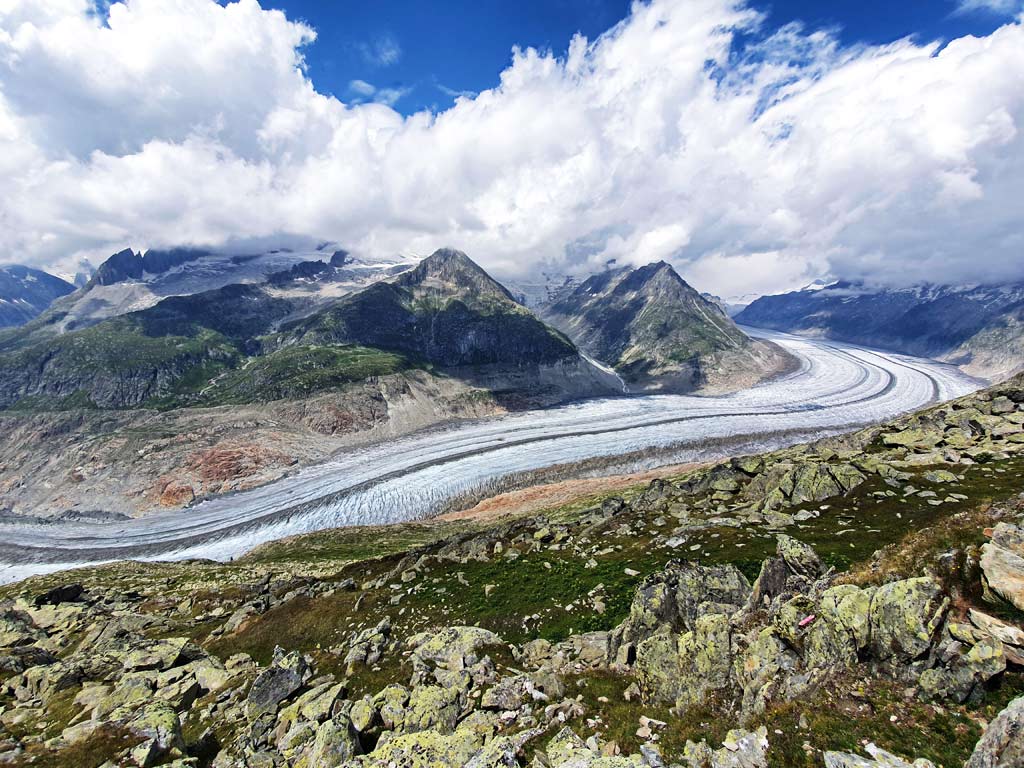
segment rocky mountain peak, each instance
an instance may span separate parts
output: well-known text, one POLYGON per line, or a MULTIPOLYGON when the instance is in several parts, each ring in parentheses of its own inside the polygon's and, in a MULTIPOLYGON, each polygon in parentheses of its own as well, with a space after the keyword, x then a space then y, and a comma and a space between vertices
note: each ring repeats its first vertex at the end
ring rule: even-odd
POLYGON ((703 297, 666 262, 660 261, 634 268, 627 267, 605 271, 589 278, 574 291, 541 308, 543 317, 568 336, 588 354, 611 366, 633 386, 688 391, 705 386, 714 378, 714 386, 730 386, 730 382, 755 380, 786 365, 780 355, 765 345, 752 343, 716 305, 703 297))
POLYGON ((102 263, 86 286, 88 290, 97 285, 111 285, 129 279, 141 279, 144 273, 142 256, 133 252, 129 247, 112 255, 102 263))
POLYGON ((442 289, 459 294, 469 293, 479 296, 488 296, 514 302, 514 298, 508 290, 494 279, 481 267, 463 252, 449 247, 437 250, 421 262, 417 267, 401 276, 397 283, 408 288, 427 288, 442 289))

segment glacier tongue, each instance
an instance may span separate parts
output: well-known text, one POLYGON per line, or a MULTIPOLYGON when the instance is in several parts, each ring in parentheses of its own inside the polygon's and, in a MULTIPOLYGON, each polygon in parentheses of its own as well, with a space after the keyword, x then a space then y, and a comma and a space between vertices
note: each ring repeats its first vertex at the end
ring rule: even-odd
POLYGON ((205 557, 228 560, 259 544, 287 536, 338 526, 395 523, 434 515, 457 499, 499 487, 502 481, 557 465, 643 453, 648 464, 715 458, 736 453, 772 449, 817 436, 841 432, 974 391, 981 385, 948 365, 841 344, 756 331, 796 356, 801 364, 793 373, 750 389, 722 396, 657 395, 593 400, 440 429, 349 452, 264 487, 208 501, 186 510, 117 523, 63 523, 59 525, 0 524, 0 540, 18 544, 0 547, 0 580, 8 581, 76 565, 129 558, 159 560, 205 557))

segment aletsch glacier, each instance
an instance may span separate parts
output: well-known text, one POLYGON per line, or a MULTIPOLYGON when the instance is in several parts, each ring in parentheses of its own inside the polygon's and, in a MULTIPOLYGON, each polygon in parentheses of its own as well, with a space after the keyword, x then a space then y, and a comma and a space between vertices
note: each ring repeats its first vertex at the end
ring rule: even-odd
POLYGON ((800 369, 786 376, 742 392, 716 397, 665 395, 601 399, 426 432, 348 453, 269 485, 243 493, 211 500, 175 513, 158 513, 135 521, 107 523, 0 524, 0 580, 9 581, 77 565, 121 559, 169 560, 201 557, 227 560, 274 539, 337 526, 393 523, 431 516, 459 499, 511 476, 557 465, 645 452, 645 457, 614 465, 617 470, 766 450, 884 420, 933 402, 963 396, 983 385, 954 369, 931 361, 840 344, 747 329, 750 334, 772 339, 798 358, 800 369))

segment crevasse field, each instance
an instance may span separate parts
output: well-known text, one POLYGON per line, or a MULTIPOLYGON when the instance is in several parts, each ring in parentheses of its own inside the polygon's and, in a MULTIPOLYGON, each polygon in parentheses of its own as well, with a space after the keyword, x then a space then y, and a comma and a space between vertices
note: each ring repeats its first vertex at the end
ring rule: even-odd
POLYGON ((600 399, 425 432, 376 446, 354 450, 267 486, 208 501, 189 509, 112 523, 61 523, 57 525, 0 525, 0 560, 0 579, 7 581, 87 563, 123 559, 169 560, 201 557, 228 560, 261 543, 297 534, 339 526, 396 523, 430 516, 451 507, 454 501, 506 488, 512 478, 525 478, 546 468, 568 464, 597 467, 603 472, 636 470, 665 463, 698 460, 776 448, 884 420, 937 401, 956 398, 982 386, 954 369, 931 361, 840 344, 746 329, 753 335, 771 339, 799 358, 800 368, 789 375, 739 393, 714 397, 661 395, 600 399))

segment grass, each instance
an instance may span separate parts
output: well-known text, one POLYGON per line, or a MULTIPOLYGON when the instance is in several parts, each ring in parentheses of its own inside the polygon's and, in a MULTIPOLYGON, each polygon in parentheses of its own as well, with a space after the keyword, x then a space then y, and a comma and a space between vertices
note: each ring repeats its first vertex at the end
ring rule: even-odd
POLYGON ((208 391, 196 399, 199 405, 217 405, 304 397, 314 393, 373 377, 389 375, 417 366, 403 355, 356 345, 328 346, 304 345, 289 347, 252 359, 243 367, 230 371, 210 385, 208 391))

